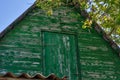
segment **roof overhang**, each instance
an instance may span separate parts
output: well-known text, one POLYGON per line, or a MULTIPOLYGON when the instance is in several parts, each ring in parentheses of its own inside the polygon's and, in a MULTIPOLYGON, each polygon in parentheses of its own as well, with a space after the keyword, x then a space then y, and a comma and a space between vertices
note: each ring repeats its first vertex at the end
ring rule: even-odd
POLYGON ((1 32, 0 33, 0 39, 8 32, 12 29, 14 28, 15 24, 16 24, 22 20, 27 14, 28 12, 32 10, 35 6, 35 2, 24 12, 15 20, 9 25, 8 26, 8 27, 1 32))
MULTIPOLYGON (((102 35, 103 39, 110 44, 110 45, 118 54, 119 57, 120 55, 120 47, 108 36, 99 24, 95 21, 92 23, 94 24, 93 28, 97 31, 98 34, 102 35)), ((80 9, 80 5, 78 4, 74 4, 74 5, 76 9, 80 14, 86 18, 91 19, 91 18, 88 13, 84 10, 80 9)))
MULTIPOLYGON (((107 41, 110 45, 118 54, 120 57, 120 47, 108 36, 98 23, 94 21, 94 28, 98 33, 98 34, 102 35, 103 39, 107 41)), ((13 29, 15 24, 22 20, 26 15, 26 14, 34 8, 35 8, 35 4, 36 2, 30 7, 21 15, 12 23, 2 32, 0 34, 0 40, 3 36, 4 38, 4 35, 12 29, 13 29)), ((76 10, 83 16, 87 18, 91 18, 85 10, 80 9, 80 5, 78 4, 73 4, 71 5, 75 6, 76 10)))

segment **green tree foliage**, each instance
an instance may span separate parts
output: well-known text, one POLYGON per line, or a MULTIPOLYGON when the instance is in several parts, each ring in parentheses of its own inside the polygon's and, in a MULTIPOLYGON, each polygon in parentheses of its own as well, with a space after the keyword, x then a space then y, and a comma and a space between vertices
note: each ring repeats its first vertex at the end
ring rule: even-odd
POLYGON ((90 19, 86 19, 86 21, 85 21, 83 26, 81 27, 84 28, 90 28, 91 25, 93 21, 95 21, 102 26, 108 35, 120 44, 120 38, 119 40, 120 36, 120 7, 119 3, 120 5, 120 0, 37 0, 36 3, 37 6, 42 8, 42 9, 46 10, 47 15, 52 15, 53 11, 51 10, 55 7, 57 7, 61 5, 61 4, 65 4, 66 5, 70 3, 79 4, 81 9, 86 10, 89 14, 91 18, 90 19), (115 37, 118 36, 118 38, 115 37))

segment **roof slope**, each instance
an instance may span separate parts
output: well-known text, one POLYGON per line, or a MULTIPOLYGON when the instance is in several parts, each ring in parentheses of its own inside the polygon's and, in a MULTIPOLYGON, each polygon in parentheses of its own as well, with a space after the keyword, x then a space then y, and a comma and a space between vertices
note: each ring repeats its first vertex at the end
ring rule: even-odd
POLYGON ((33 4, 24 12, 14 21, 9 25, 7 26, 9 27, 5 28, 6 29, 1 32, 0 33, 0 40, 1 38, 2 37, 10 30, 14 27, 14 25, 23 19, 29 11, 30 11, 35 7, 35 3, 33 4))
MULTIPOLYGON (((80 15, 77 11, 70 7, 62 6, 60 8, 56 9, 55 8, 55 13, 51 16, 46 16, 42 10, 38 8, 35 8, 25 16, 25 18, 15 25, 13 29, 1 39, 0 44, 0 56, 1 64, 5 64, 0 66, 1 70, 1 73, 8 72, 9 70, 13 72, 14 73, 21 73, 21 71, 28 73, 41 73, 42 71, 43 66, 41 66, 41 62, 40 60, 42 53, 42 37, 41 39, 42 31, 40 30, 44 29, 60 32, 68 32, 70 31, 77 32, 78 38, 77 37, 79 49, 78 52, 80 52, 80 61, 79 59, 81 65, 80 66, 82 74, 82 78, 86 80, 104 80, 108 79, 112 80, 117 79, 115 80, 120 79, 120 60, 117 53, 117 56, 116 53, 111 47, 110 44, 111 40, 106 36, 104 36, 107 41, 108 39, 108 43, 103 39, 103 35, 105 35, 102 31, 99 25, 95 24, 95 28, 92 28, 89 33, 88 30, 83 30, 81 27, 83 23, 81 22, 85 20, 83 16, 80 15), (32 64, 34 63, 31 62, 36 61, 37 63, 32 64), (7 61, 6 58, 11 60, 7 61), (77 14, 79 16, 74 16, 77 14), (97 33, 94 29, 98 31, 97 33), (21 57, 17 56, 20 55, 21 57), (20 61, 23 60, 24 62, 20 61), (98 34, 99 31, 100 34, 98 34), (10 65, 15 65, 13 66, 10 65), (30 66, 27 65, 32 65, 30 66), (107 73, 110 72, 109 74, 107 73)), ((56 75, 60 74, 58 70, 56 74, 56 75)), ((116 45, 115 44, 116 51, 118 51, 116 47, 116 45)), ((50 67, 53 69, 54 71, 54 67, 50 67)), ((112 45, 114 44, 116 43, 112 43, 112 45)))
MULTIPOLYGON (((120 47, 109 37, 101 27, 99 24, 94 21, 93 24, 95 25, 93 26, 94 28, 98 33, 99 34, 103 36, 103 39, 107 41, 110 45, 118 54, 120 57, 120 47)), ((88 13, 84 10, 81 10, 79 6, 81 6, 79 4, 75 4, 75 7, 78 12, 80 12, 81 15, 85 17, 90 19, 91 18, 88 13)))
MULTIPOLYGON (((97 34, 103 35, 103 39, 107 41, 110 45, 118 54, 119 56, 120 54, 120 49, 118 45, 108 36, 100 26, 100 25, 95 22, 94 21, 94 26, 95 30, 99 33, 97 34)), ((0 39, 10 30, 14 27, 14 25, 23 19, 29 11, 31 11, 34 7, 35 9, 35 3, 29 8, 20 16, 12 23, 2 32, 0 34, 0 39)), ((90 17, 85 10, 81 10, 79 6, 79 4, 75 4, 75 7, 78 12, 80 12, 81 15, 87 18, 91 18, 90 17)))

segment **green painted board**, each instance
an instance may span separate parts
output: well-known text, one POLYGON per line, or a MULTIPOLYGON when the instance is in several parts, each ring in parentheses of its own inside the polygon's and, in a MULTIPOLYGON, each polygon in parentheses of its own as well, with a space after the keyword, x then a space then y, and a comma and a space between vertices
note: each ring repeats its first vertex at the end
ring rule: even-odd
POLYGON ((45 75, 49 75, 47 74, 53 73, 61 77, 66 76, 68 76, 69 80, 80 80, 78 79, 79 73, 77 63, 77 53, 76 49, 77 51, 76 47, 77 49, 76 45, 77 47, 76 42, 75 35, 67 34, 52 32, 44 32, 42 33, 43 41, 43 66, 45 75))
POLYGON ((54 12, 52 16, 46 16, 44 12, 41 9, 37 8, 33 9, 32 11, 28 13, 24 19, 15 25, 13 29, 4 36, 0 41, 0 74, 3 74, 7 72, 12 72, 15 74, 27 73, 31 75, 33 75, 37 73, 44 73, 47 77, 49 73, 50 72, 54 73, 58 75, 58 77, 65 75, 70 77, 68 74, 64 69, 63 72, 65 72, 61 74, 59 69, 60 65, 60 64, 55 64, 55 62, 53 59, 56 55, 55 60, 56 58, 56 63, 58 63, 58 58, 59 58, 57 48, 59 44, 63 47, 60 49, 60 53, 65 52, 65 54, 60 54, 63 60, 60 60, 61 62, 64 61, 62 64, 67 65, 65 66, 67 69, 68 64, 66 64, 65 60, 69 58, 70 58, 72 67, 70 71, 72 73, 71 77, 75 77, 78 75, 82 78, 81 79, 77 79, 73 78, 72 80, 120 80, 120 58, 117 54, 103 38, 104 37, 100 35, 93 29, 95 28, 87 29, 82 29, 82 27, 84 19, 73 7, 60 6, 59 8, 55 9, 54 8, 54 12), (69 43, 72 44, 70 47, 72 50, 66 50, 65 45, 62 40, 59 40, 64 36, 71 38, 69 43), (78 73, 81 72, 81 73, 82 74, 77 74, 75 69, 77 69, 77 68, 73 68, 75 63, 79 64, 78 65, 78 73), (74 35, 70 35, 72 34, 68 32, 78 33, 76 38, 76 36, 74 35), (77 61, 76 63, 76 58, 75 60, 70 56, 75 56, 74 58, 76 57, 76 52, 77 54, 77 61), (59 66, 56 70, 57 71, 51 71, 52 69, 55 70, 55 66, 59 66), (78 49, 79 55, 76 51, 75 53, 75 48, 78 49), (69 56, 67 52, 71 52, 69 56), (62 33, 67 32, 66 35, 62 33), (53 45, 52 42, 56 42, 53 45), (50 30, 53 32, 48 32, 50 30), (53 33, 55 32, 60 32, 58 33, 53 33), (78 44, 78 48, 76 47, 78 44), (53 39, 54 41, 50 40, 53 39), (45 44, 48 43, 50 44, 45 44), (54 53, 57 52, 56 54, 54 53), (42 34, 41 33, 42 30, 42 34))

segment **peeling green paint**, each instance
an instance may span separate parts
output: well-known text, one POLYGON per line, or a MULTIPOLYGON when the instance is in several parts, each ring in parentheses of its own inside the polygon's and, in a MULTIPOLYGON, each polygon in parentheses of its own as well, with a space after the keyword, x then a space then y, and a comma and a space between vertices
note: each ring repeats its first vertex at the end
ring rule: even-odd
MULTIPOLYGON (((33 74, 38 73, 49 74, 42 70, 45 69, 49 69, 47 65, 43 67, 43 62, 46 58, 44 59, 43 55, 43 51, 42 34, 42 30, 46 30, 53 31, 60 33, 73 33, 77 34, 78 39, 77 40, 78 49, 79 55, 78 54, 79 58, 76 64, 78 65, 79 63, 78 70, 78 71, 82 72, 80 76, 82 80, 119 80, 120 78, 120 59, 115 52, 106 41, 103 40, 102 36, 97 34, 97 32, 93 29, 88 30, 84 29, 81 28, 84 19, 82 16, 78 15, 79 17, 74 16, 74 14, 79 14, 73 8, 69 7, 61 7, 56 9, 55 8, 55 13, 51 16, 46 16, 43 11, 37 8, 36 8, 27 15, 22 21, 15 25, 15 28, 6 34, 0 41, 0 73, 3 74, 6 72, 12 72, 16 74, 25 73, 33 74)), ((59 75, 60 73, 57 69, 55 73, 59 76, 67 75, 65 74, 59 75)), ((71 64, 75 62, 70 62, 71 64)), ((75 54, 72 55, 75 57, 75 54)), ((54 56, 58 57, 57 55, 54 56)), ((55 37, 52 38, 55 39, 55 37)), ((57 63, 54 64, 57 65, 57 63)), ((50 56, 52 55, 47 55, 50 56)))
POLYGON ((67 34, 63 33, 49 32, 43 32, 43 46, 44 44, 43 51, 43 67, 44 71, 43 71, 46 75, 50 75, 48 74, 53 73, 60 76, 60 77, 67 76, 69 77, 69 80, 79 80, 80 73, 78 72, 79 70, 78 71, 77 60, 77 53, 76 49, 77 50, 75 38, 76 38, 75 35, 67 34))

